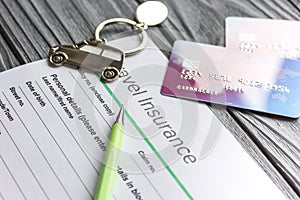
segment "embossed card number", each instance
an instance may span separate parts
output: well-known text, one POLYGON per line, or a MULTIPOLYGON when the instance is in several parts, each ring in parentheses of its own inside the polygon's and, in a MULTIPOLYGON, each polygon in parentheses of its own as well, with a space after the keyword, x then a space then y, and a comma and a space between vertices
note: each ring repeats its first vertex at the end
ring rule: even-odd
MULTIPOLYGON (((222 84, 223 84, 225 90, 229 90, 233 92, 238 92, 242 93, 246 92, 248 86, 249 87, 260 88, 265 90, 269 90, 278 91, 284 93, 290 93, 290 89, 286 86, 276 84, 272 83, 264 83, 260 81, 256 80, 247 79, 239 77, 237 77, 233 78, 232 76, 214 73, 210 73, 205 77, 203 72, 199 71, 198 69, 182 68, 180 76, 180 79, 187 80, 199 81, 204 78, 205 79, 213 80, 214 81, 218 81, 222 84), (235 81, 241 84, 237 87, 233 87, 229 84, 234 82, 235 81)), ((212 94, 218 94, 215 90, 212 94)), ((191 90, 195 90, 194 88, 190 86, 191 90)))

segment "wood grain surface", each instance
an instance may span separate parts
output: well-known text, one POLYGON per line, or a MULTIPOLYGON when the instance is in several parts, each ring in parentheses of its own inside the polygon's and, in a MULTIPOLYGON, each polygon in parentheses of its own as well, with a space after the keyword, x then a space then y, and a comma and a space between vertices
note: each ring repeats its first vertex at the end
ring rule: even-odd
MULTIPOLYGON (((0 70, 2 71, 30 62, 46 58, 50 47, 59 44, 71 44, 85 39, 92 38, 95 27, 105 19, 120 17, 134 19, 134 13, 137 6, 144 1, 130 0, 118 0, 114 1, 104 0, 0 0, 0 70)), ((212 105, 211 109, 236 138, 244 148, 257 162, 289 199, 300 199, 300 121, 276 116, 212 105)), ((216 0, 162 0, 169 7, 169 18, 159 27, 150 28, 148 32, 151 37, 167 57, 175 40, 181 39, 223 46, 225 33, 225 17, 230 16, 236 16, 266 18, 296 20, 300 20, 300 0, 224 0, 220 1, 216 0)), ((116 26, 108 31, 104 32, 104 36, 108 36, 120 30, 116 26)))

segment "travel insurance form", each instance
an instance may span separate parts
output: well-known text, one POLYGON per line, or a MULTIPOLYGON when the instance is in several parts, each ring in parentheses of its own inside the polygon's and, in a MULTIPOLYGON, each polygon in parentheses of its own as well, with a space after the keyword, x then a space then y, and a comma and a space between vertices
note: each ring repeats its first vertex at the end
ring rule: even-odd
POLYGON ((46 60, 38 61, 1 73, 0 78, 1 89, 0 96, 0 200, 20 199, 51 199, 58 200, 73 199, 84 200, 93 199, 108 141, 109 133, 122 103, 125 108, 125 132, 116 183, 114 190, 113 199, 162 200, 173 199, 226 200, 263 200, 267 199, 278 200, 286 199, 284 195, 253 159, 248 154, 231 134, 218 120, 205 104, 162 96, 160 89, 167 65, 167 59, 150 41, 148 47, 137 55, 126 58, 125 65, 119 79, 112 83, 102 83, 98 76, 84 71, 64 67, 54 68, 49 66, 46 60))

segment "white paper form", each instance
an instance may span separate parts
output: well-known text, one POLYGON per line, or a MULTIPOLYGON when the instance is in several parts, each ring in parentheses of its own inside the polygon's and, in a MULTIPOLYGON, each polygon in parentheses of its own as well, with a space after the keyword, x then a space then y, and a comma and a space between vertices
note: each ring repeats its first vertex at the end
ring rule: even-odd
POLYGON ((281 192, 258 165, 251 158, 204 104, 162 96, 159 92, 167 65, 167 59, 151 42, 147 49, 136 55, 125 59, 125 67, 118 81, 108 84, 101 82, 96 75, 64 67, 56 68, 49 67, 46 60, 35 62, 0 74, 0 101, 0 199, 56 199, 93 199, 94 194, 111 127, 122 103, 126 107, 125 134, 113 199, 196 199, 211 200, 220 199, 224 200, 243 199, 286 199, 281 192))

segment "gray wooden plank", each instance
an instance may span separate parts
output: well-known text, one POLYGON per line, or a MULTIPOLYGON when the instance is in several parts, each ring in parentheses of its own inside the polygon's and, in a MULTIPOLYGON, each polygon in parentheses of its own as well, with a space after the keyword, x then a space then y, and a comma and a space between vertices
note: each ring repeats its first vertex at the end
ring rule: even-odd
MULTIPOLYGON (((6 39, 17 50, 15 53, 19 54, 18 57, 25 62, 24 63, 37 60, 46 57, 50 47, 59 44, 70 44, 94 37, 94 30, 97 24, 108 18, 115 17, 133 17, 133 11, 136 6, 135 2, 129 3, 125 1, 104 1, 100 2, 91 0, 91 1, 78 0, 74 1, 56 0, 51 0, 47 1, 43 0, 32 0, 28 1, 18 0, 2 0, 0 3, 0 23, 7 36, 6 39), (120 10, 122 7, 124 11, 120 10)), ((104 32, 104 36, 108 36, 108 32, 104 32)))
MULTIPOLYGON (((16 49, 15 53, 19 55, 15 56, 18 57, 25 63, 25 61, 29 62, 30 60, 28 54, 35 53, 35 51, 31 52, 25 52, 25 49, 24 49, 22 44, 29 43, 27 38, 22 36, 24 35, 22 31, 15 21, 11 14, 4 5, 2 1, 0 1, 0 13, 1 13, 0 17, 1 29, 3 30, 1 33, 2 35, 5 34, 5 38, 8 44, 10 44, 12 48, 16 49), (19 37, 18 39, 17 41, 17 37, 19 37)), ((29 50, 27 51, 31 51, 31 46, 29 50)))
POLYGON ((6 42, 2 35, 0 35, 0 72, 10 69, 19 65, 21 64, 19 62, 13 53, 9 46, 6 42))
MULTIPOLYGON (((66 44, 80 41, 84 39, 93 37, 93 31, 97 24, 105 19, 116 17, 126 17, 132 19, 135 8, 140 1, 130 1, 122 0, 118 1, 76 0, 71 1, 59 0, 17 0, 13 1, 7 0, 0 0, 0 26, 5 32, 5 40, 20 62, 25 63, 46 57, 49 47, 59 43, 66 44)), ((218 1, 208 0, 198 0, 180 1, 164 0, 170 9, 169 19, 162 26, 148 30, 162 50, 169 54, 174 39, 181 39, 219 45, 224 45, 224 20, 226 16, 247 16, 286 19, 299 19, 299 9, 297 0, 284 1, 278 0, 270 1, 249 0, 245 1, 231 0, 218 1)), ((214 112, 258 163, 262 166, 276 184, 292 199, 298 199, 297 194, 287 185, 288 181, 296 191, 299 179, 296 174, 298 161, 296 156, 297 148, 287 148, 287 144, 292 144, 297 147, 297 143, 293 142, 299 136, 291 137, 297 129, 289 127, 298 127, 298 123, 288 123, 284 120, 276 119, 272 121, 272 117, 264 117, 252 113, 250 114, 229 109, 229 114, 226 110, 213 107, 214 112), (281 135, 268 127, 270 123, 274 125, 278 124, 281 128, 281 135), (265 157, 282 164, 279 168, 276 164, 276 170, 265 157), (263 135, 265 134, 278 145, 270 145, 263 135), (253 144, 259 144, 259 149, 253 144), (280 167, 287 168, 280 171, 280 167), (294 156, 285 156, 292 153, 294 156), (261 143, 265 145, 263 150, 261 143), (277 153, 278 149, 282 152, 277 153)), ((10 66, 9 60, 4 58, 3 65, 10 66)), ((104 36, 108 36, 110 32, 104 32, 104 36)), ((113 31, 120 29, 114 27, 113 31)), ((6 44, 0 40, 4 47, 6 44)))
POLYGON ((295 133, 295 130, 300 129, 289 125, 290 132, 286 132, 285 126, 290 124, 290 120, 286 121, 285 119, 282 123, 278 123, 278 119, 271 118, 267 116, 257 115, 250 112, 241 112, 235 111, 234 115, 238 117, 247 130, 251 133, 250 137, 254 140, 257 145, 259 145, 262 150, 273 162, 275 166, 285 177, 289 182, 295 191, 299 191, 299 181, 300 169, 299 164, 300 160, 299 158, 300 154, 299 147, 299 131, 295 133), (295 140, 289 140, 292 136, 295 140), (286 137, 290 134, 289 138, 286 137))

